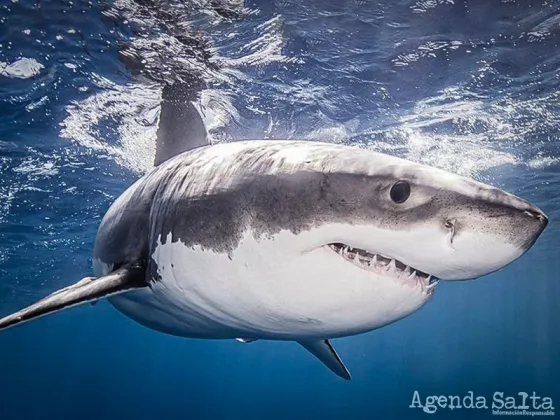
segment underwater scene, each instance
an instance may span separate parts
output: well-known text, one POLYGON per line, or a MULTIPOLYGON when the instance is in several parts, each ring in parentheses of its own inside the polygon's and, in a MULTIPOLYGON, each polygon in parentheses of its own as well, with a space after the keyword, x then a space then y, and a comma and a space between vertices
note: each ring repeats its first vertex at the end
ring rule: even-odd
POLYGON ((560 1, 552 0, 191 0, 0 0, 0 420, 105 419, 456 419, 555 417, 560 412, 560 223, 560 1))

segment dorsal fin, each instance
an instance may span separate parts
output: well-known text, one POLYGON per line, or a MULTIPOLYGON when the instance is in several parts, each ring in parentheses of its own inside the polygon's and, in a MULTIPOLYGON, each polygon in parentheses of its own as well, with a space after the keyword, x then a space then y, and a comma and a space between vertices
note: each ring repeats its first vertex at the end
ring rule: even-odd
POLYGON ((119 269, 105 276, 97 278, 87 277, 72 285, 56 291, 28 307, 23 309, 0 320, 0 330, 8 328, 53 313, 88 302, 92 302, 133 289, 147 287, 145 279, 145 268, 138 266, 125 265, 119 269))
POLYGON ((194 79, 192 83, 180 82, 165 85, 163 89, 160 115, 157 133, 155 167, 172 157, 189 150, 208 145, 206 128, 198 111, 192 102, 198 98, 201 87, 194 79))

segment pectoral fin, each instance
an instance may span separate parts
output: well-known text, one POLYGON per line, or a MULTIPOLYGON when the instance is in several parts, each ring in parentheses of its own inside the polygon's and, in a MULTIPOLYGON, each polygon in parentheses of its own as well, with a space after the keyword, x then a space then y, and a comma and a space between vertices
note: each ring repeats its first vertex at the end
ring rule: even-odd
POLYGON ((330 370, 343 379, 350 380, 351 376, 349 372, 329 340, 325 339, 326 340, 310 341, 299 341, 298 343, 311 353, 327 366, 330 370))
POLYGON ((86 277, 75 284, 64 288, 53 293, 28 307, 8 316, 0 320, 0 330, 4 329, 53 313, 88 302, 93 302, 107 297, 134 289, 147 287, 145 279, 145 268, 138 266, 134 266, 126 265, 121 268, 107 275, 98 278, 86 277))

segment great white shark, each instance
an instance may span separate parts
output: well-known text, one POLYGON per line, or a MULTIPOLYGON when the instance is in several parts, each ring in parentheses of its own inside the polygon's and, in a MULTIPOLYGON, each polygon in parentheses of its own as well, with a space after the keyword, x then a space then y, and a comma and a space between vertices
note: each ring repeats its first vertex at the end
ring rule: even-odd
POLYGON ((431 300, 440 279, 451 281, 476 278, 501 269, 527 252, 547 225, 547 217, 539 208, 510 193, 459 175, 362 148, 320 142, 255 140, 209 145, 201 118, 190 101, 183 100, 173 88, 164 89, 157 144, 156 167, 138 180, 113 202, 100 224, 93 252, 93 277, 88 277, 0 320, 0 330, 64 309, 105 298, 124 315, 151 329, 177 336, 210 339, 237 339, 245 343, 260 339, 297 341, 340 377, 350 380, 350 373, 328 339, 364 333, 387 325, 413 313, 431 300))

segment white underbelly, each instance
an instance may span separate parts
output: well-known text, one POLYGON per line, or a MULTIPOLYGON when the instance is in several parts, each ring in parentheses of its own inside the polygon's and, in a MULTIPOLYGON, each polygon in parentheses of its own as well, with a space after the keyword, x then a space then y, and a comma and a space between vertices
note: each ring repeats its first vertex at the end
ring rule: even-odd
POLYGON ((274 251, 274 242, 255 245, 252 238, 246 238, 237 250, 229 255, 188 247, 182 243, 168 241, 157 246, 152 256, 157 263, 161 280, 153 283, 150 289, 131 292, 112 297, 110 302, 124 314, 144 325, 156 330, 180 336, 207 338, 235 338, 239 337, 290 340, 337 337, 354 335, 387 325, 415 311, 430 298, 418 288, 368 273, 353 272, 349 277, 349 270, 362 270, 335 256, 330 255, 328 250, 319 249, 304 255, 279 257, 274 251))

